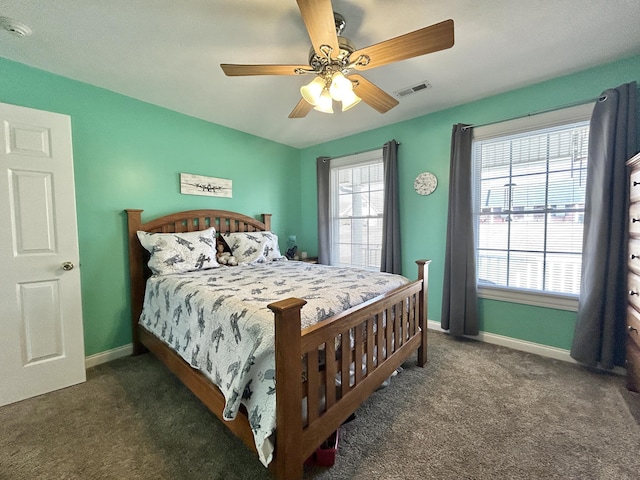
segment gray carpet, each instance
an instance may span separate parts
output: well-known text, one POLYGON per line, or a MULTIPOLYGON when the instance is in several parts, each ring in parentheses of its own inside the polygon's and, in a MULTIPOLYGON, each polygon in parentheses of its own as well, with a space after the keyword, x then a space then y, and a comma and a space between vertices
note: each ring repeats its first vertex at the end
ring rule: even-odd
MULTIPOLYGON (((336 464, 331 468, 307 468, 304 477, 312 480, 342 479, 640 479, 640 428, 634 416, 640 412, 640 396, 625 391, 623 378, 590 371, 582 367, 469 340, 457 340, 440 333, 430 332, 429 365, 423 369, 406 362, 404 372, 392 379, 391 387, 378 391, 358 410, 356 419, 342 427, 336 464)), ((87 383, 0 408, 0 478, 9 480, 34 479, 271 479, 269 473, 250 452, 149 354, 133 358, 124 358, 89 370, 87 383)))

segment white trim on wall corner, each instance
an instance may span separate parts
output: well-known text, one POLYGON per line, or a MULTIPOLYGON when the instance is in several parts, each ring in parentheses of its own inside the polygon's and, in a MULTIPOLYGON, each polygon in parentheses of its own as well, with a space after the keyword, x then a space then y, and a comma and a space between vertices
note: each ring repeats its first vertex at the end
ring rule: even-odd
POLYGON ((128 344, 123 346, 85 357, 85 368, 87 369, 120 358, 127 356, 132 355, 133 351, 133 344, 128 344))
MULTIPOLYGON (((575 364, 580 364, 570 356, 569 350, 549 346, 505 336, 482 331, 476 336, 463 336, 466 338, 472 339, 517 350, 535 354, 545 357, 563 361, 575 364)), ((428 320, 428 329, 448 333, 448 331, 442 329, 439 322, 428 320)), ((613 371, 605 371, 620 375, 626 375, 626 370, 621 367, 615 367, 613 371)))

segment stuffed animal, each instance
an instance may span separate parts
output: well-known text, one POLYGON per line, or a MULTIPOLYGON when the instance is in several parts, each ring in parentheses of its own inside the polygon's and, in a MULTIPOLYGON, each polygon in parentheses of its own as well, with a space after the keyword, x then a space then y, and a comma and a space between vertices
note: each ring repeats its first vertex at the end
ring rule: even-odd
POLYGON ((224 251, 224 244, 218 244, 217 247, 218 252, 216 256, 217 260, 221 265, 236 266, 237 262, 236 258, 229 252, 224 251))

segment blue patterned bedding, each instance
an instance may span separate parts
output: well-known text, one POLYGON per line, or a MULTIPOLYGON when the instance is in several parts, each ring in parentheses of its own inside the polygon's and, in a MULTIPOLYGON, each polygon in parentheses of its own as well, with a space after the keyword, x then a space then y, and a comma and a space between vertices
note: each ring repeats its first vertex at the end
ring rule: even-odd
POLYGON ((273 445, 270 439, 276 427, 275 385, 274 317, 267 304, 290 297, 302 298, 308 302, 302 309, 302 328, 307 327, 409 282, 402 276, 364 270, 311 264, 289 261, 275 261, 264 264, 244 265, 177 274, 152 276, 148 279, 140 323, 170 346, 193 367, 200 370, 219 387, 226 400, 224 418, 231 420, 236 416, 241 404, 246 406, 260 459, 266 466, 272 459, 273 445))

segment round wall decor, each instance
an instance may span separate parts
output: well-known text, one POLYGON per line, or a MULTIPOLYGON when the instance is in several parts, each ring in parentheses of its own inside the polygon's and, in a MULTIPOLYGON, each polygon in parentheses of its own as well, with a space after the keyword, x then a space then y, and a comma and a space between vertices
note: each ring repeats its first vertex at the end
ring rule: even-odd
POLYGON ((437 185, 437 179, 435 175, 429 172, 423 172, 417 176, 414 182, 414 188, 417 193, 421 195, 429 195, 436 189, 437 185))

